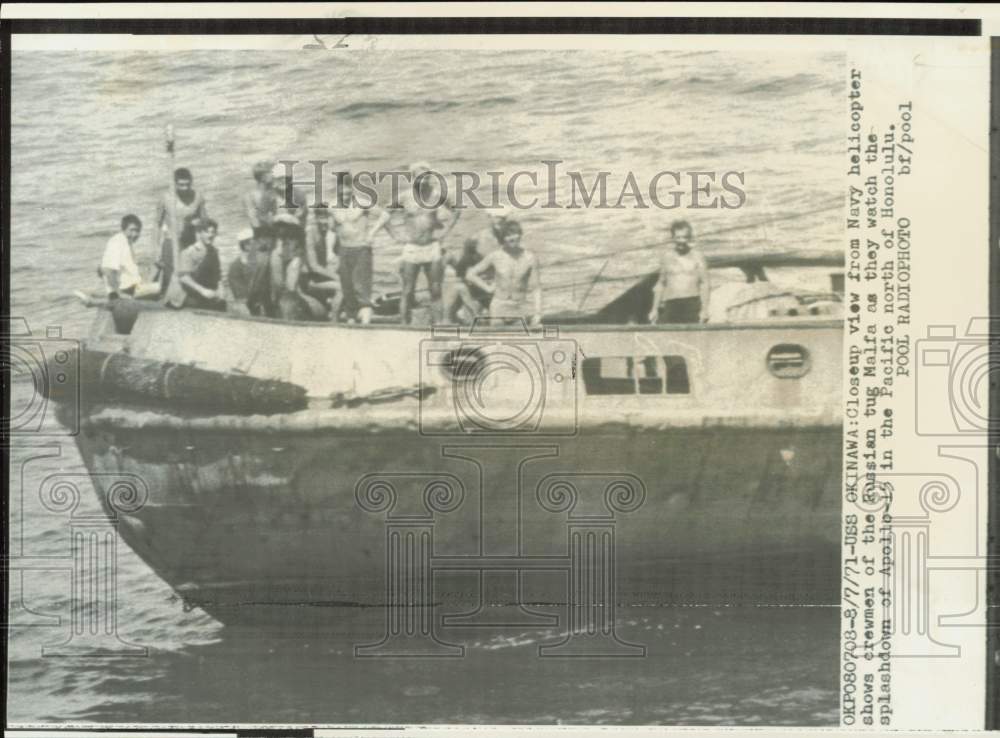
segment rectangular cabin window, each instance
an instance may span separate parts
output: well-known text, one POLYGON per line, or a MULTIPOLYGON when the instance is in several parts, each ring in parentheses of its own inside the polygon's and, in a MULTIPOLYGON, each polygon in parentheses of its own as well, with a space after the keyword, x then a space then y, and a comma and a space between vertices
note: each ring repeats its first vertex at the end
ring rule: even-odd
POLYGON ((636 395, 690 394, 690 384, 685 360, 682 356, 671 355, 667 356, 623 357, 587 357, 580 366, 586 392, 591 395, 636 395))
POLYGON ((632 368, 632 357, 591 357, 583 360, 581 369, 587 394, 610 395, 635 394, 635 386, 632 368))
POLYGON ((659 368, 660 361, 659 357, 648 356, 640 358, 636 364, 639 394, 662 394, 664 390, 663 372, 659 368))
POLYGON ((663 356, 667 372, 667 385, 666 390, 668 394, 690 394, 690 388, 689 378, 685 360, 682 356, 663 356))

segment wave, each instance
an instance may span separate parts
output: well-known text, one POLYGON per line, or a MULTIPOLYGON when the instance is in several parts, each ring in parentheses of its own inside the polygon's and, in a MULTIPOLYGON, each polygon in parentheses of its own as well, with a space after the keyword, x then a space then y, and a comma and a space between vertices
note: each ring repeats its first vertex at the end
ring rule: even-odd
POLYGON ((486 98, 475 103, 475 106, 480 108, 496 106, 497 105, 505 105, 514 104, 518 102, 517 98, 509 96, 500 96, 494 97, 486 98))
POLYGON ((509 96, 496 96, 470 102, 461 102, 453 100, 428 100, 416 102, 380 101, 363 101, 348 104, 335 110, 335 114, 347 119, 362 119, 390 112, 395 112, 407 110, 416 110, 426 113, 437 113, 464 107, 486 108, 503 105, 512 105, 518 102, 517 98, 509 96))
POLYGON ((758 83, 745 88, 738 92, 742 94, 777 94, 781 95, 796 94, 814 88, 827 86, 828 80, 815 74, 809 73, 799 73, 791 76, 758 83))
POLYGON ((406 108, 408 104, 388 101, 381 101, 379 102, 362 102, 352 103, 337 109, 335 112, 343 117, 351 119, 356 118, 362 118, 379 113, 406 108))
POLYGON ((225 114, 214 112, 197 116, 191 119, 191 123, 197 125, 209 125, 223 123, 228 123, 232 122, 234 116, 230 114, 225 114))
POLYGON ((647 84, 648 88, 655 89, 667 87, 675 89, 685 89, 693 91, 702 89, 709 85, 713 86, 713 91, 723 91, 725 84, 732 82, 732 73, 721 72, 713 77, 695 75, 670 77, 651 80, 647 84))

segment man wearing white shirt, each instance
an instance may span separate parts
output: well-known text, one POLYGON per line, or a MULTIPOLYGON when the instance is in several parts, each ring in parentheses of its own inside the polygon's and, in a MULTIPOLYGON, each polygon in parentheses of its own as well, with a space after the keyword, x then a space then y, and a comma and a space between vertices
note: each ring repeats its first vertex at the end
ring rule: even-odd
POLYGON ((122 295, 136 297, 152 295, 158 291, 158 285, 144 283, 132 249, 141 234, 142 224, 139 218, 132 213, 122 218, 121 225, 121 232, 111 237, 106 244, 99 272, 104 281, 109 298, 115 299, 122 295))

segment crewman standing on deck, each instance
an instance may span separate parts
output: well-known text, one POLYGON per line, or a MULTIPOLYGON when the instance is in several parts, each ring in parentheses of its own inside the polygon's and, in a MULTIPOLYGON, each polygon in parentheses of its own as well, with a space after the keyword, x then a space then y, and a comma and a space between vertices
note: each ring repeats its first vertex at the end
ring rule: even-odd
POLYGON ((490 317, 498 321, 514 322, 524 320, 536 326, 542 323, 542 301, 541 266, 535 254, 521 245, 522 229, 519 223, 509 218, 499 227, 498 234, 502 247, 494 251, 466 271, 466 281, 491 296, 490 317), (492 270, 494 276, 491 283, 486 281, 485 276, 492 270))
POLYGON ((399 263, 399 271, 402 284, 400 314, 403 324, 410 324, 417 280, 421 272, 425 273, 431 300, 430 324, 443 321, 442 287, 444 278, 444 254, 441 243, 458 221, 459 211, 450 207, 445 201, 445 194, 435 180, 435 174, 425 162, 409 165, 411 188, 402 192, 399 205, 388 225, 390 234, 402 247, 399 263))
POLYGON ((196 227, 200 221, 209 217, 204 197, 193 188, 193 175, 189 169, 182 167, 173 171, 174 188, 163 195, 157 206, 156 221, 160 259, 157 265, 160 270, 161 295, 166 293, 174 267, 173 262, 173 240, 176 236, 171 231, 175 222, 179 231, 178 250, 182 250, 196 241, 196 227))
POLYGON ((709 304, 710 286, 707 263, 703 254, 693 245, 693 229, 686 220, 676 220, 670 225, 671 241, 662 255, 659 279, 653 289, 653 302, 648 321, 653 324, 682 323, 698 323, 707 321, 709 304))
POLYGON ((278 211, 278 196, 274 189, 273 163, 268 161, 259 161, 253 165, 252 170, 255 186, 244 196, 244 207, 248 222, 253 231, 254 238, 263 243, 269 243, 273 238, 272 227, 274 218, 278 211))
POLYGON ((337 176, 337 201, 331 212, 331 226, 339 259, 339 274, 341 281, 343 298, 340 308, 345 312, 348 322, 356 321, 364 325, 371 322, 373 311, 373 244, 375 236, 388 222, 388 214, 373 204, 369 207, 363 207, 354 197, 353 178, 350 172, 340 172, 337 176))
POLYGON ((303 228, 307 226, 309 215, 308 199, 304 191, 294 186, 293 177, 287 174, 283 165, 275 165, 273 172, 273 187, 278 200, 278 207, 280 212, 291 214, 295 216, 303 228))

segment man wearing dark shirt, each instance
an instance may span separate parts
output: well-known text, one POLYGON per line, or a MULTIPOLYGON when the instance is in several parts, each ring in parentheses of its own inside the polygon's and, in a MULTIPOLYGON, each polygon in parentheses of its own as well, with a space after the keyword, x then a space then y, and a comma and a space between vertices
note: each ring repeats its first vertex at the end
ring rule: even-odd
POLYGON ((166 303, 173 308, 190 308, 214 310, 225 310, 225 302, 220 290, 221 268, 218 252, 214 246, 218 226, 213 219, 203 219, 197 227, 197 241, 179 253, 177 272, 168 289, 166 303))
POLYGON ((269 287, 267 271, 267 245, 255 239, 251 228, 246 228, 238 234, 240 252, 237 258, 230 264, 227 274, 227 281, 232 300, 229 304, 229 309, 238 314, 260 315, 266 312, 269 295, 269 287))

